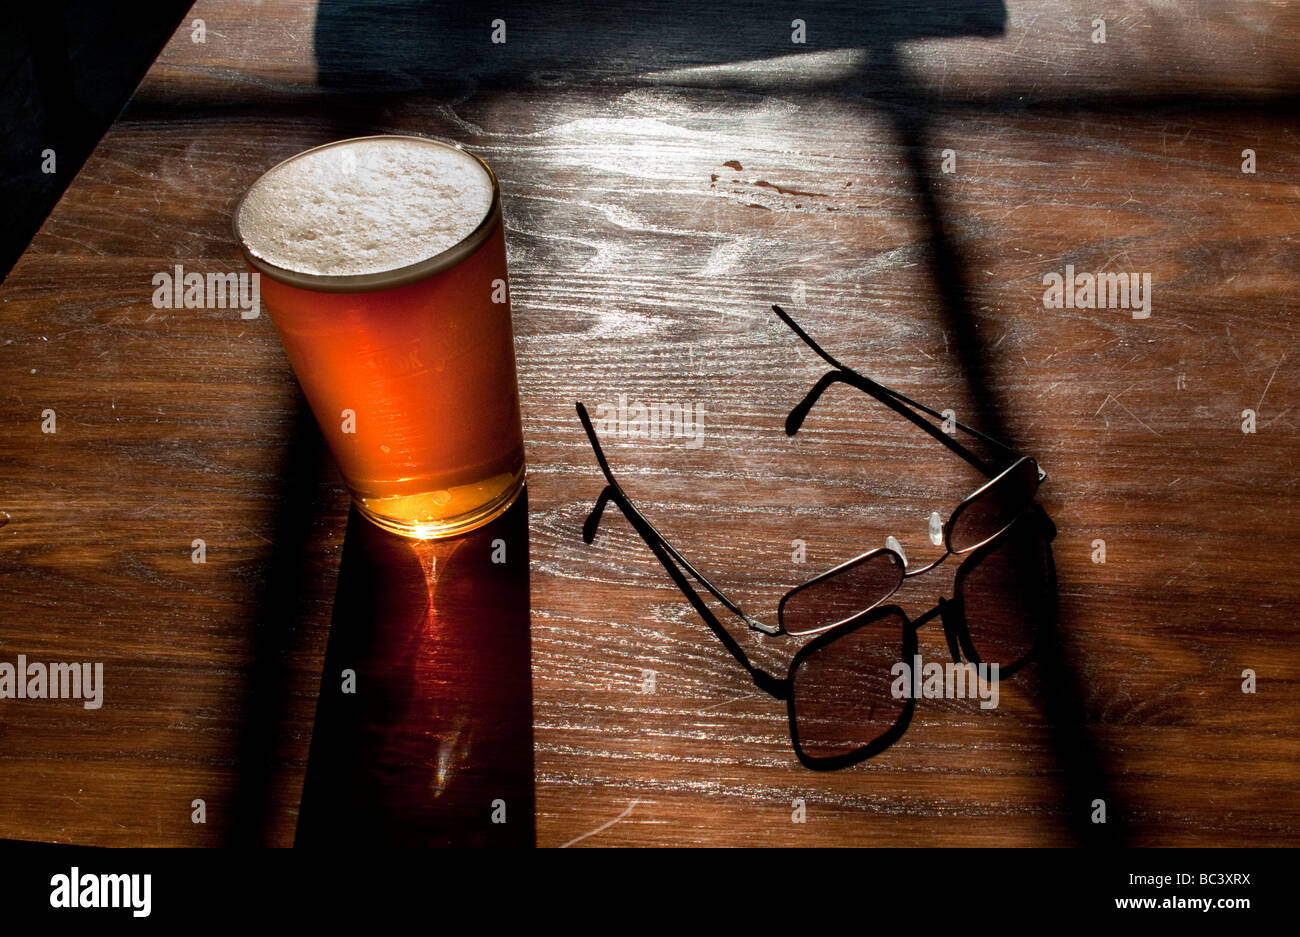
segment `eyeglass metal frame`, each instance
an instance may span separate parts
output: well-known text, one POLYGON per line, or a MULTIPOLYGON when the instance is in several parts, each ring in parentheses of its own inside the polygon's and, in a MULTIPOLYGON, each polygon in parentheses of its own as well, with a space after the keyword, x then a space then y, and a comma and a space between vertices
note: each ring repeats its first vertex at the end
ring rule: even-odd
MULTIPOLYGON (((903 622, 901 648, 903 661, 915 654, 917 629, 937 616, 943 616, 945 636, 954 663, 960 662, 962 650, 974 662, 980 661, 966 628, 964 615, 950 615, 949 610, 961 605, 961 583, 966 573, 996 541, 1036 506, 1033 494, 1047 475, 1033 458, 1020 455, 1007 445, 952 419, 953 426, 986 443, 1013 460, 999 471, 916 412, 945 421, 944 415, 846 366, 825 352, 781 307, 773 305, 773 310, 804 343, 832 366, 786 418, 786 435, 795 436, 811 409, 830 385, 841 382, 863 391, 913 422, 988 477, 987 481, 959 503, 943 526, 945 553, 921 568, 909 569, 901 553, 889 547, 873 549, 822 573, 784 593, 778 608, 778 624, 772 625, 753 618, 695 567, 654 526, 616 480, 584 403, 576 402, 576 409, 606 482, 583 526, 583 540, 592 543, 607 505, 612 500, 648 546, 691 605, 760 689, 786 703, 792 741, 799 759, 807 767, 826 771, 856 763, 887 747, 906 729, 917 695, 912 694, 892 728, 854 752, 829 758, 813 758, 805 752, 799 736, 794 687, 798 669, 808 657, 835 641, 896 613, 903 622), (790 632, 783 625, 783 611, 790 598, 803 590, 886 553, 901 571, 897 582, 888 593, 843 620, 806 631, 790 632), (1036 483, 1026 499, 1026 507, 995 532, 976 543, 955 549, 951 540, 954 523, 973 502, 1027 462, 1034 467, 1036 483), (755 666, 738 642, 719 621, 689 580, 691 579, 754 631, 769 635, 816 635, 793 656, 784 679, 755 666), (883 605, 907 579, 930 571, 953 555, 973 554, 958 570, 954 599, 944 599, 920 617, 911 620, 898 606, 883 605)), ((1046 524, 1049 542, 1056 530, 1040 506, 1036 512, 1046 524)))
MULTIPOLYGON (((946 421, 944 415, 840 363, 816 343, 780 306, 773 305, 772 310, 810 348, 834 368, 822 377, 787 416, 785 432, 793 437, 827 388, 838 382, 855 387, 890 407, 927 432, 990 479, 960 502, 943 525, 944 554, 922 567, 909 569, 904 555, 888 546, 867 551, 821 573, 787 591, 779 602, 777 624, 765 623, 748 614, 680 554, 650 523, 614 478, 594 428, 582 402, 576 403, 578 413, 607 483, 584 526, 584 541, 591 543, 608 500, 615 497, 625 516, 634 511, 640 520, 641 529, 662 544, 668 554, 723 606, 743 620, 750 629, 773 636, 785 634, 807 635, 820 633, 851 619, 833 621, 811 629, 794 631, 785 628, 785 609, 790 599, 807 589, 887 553, 902 571, 896 586, 872 604, 853 613, 857 616, 887 601, 905 580, 935 569, 950 556, 970 553, 997 538, 1020 514, 1010 518, 1004 526, 978 542, 954 548, 951 535, 955 524, 970 506, 979 502, 980 497, 1028 463, 1034 467, 1038 485, 1047 475, 1032 457, 1023 456, 1003 443, 957 421, 948 421, 956 428, 988 444, 1013 460, 999 471, 916 411, 946 421)), ((1026 510, 1033 499, 1037 485, 1026 497, 1026 510)))

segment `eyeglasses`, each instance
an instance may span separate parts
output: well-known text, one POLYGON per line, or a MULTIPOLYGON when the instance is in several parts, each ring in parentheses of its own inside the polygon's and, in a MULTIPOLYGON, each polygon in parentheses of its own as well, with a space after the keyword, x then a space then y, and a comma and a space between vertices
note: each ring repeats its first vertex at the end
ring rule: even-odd
MULTIPOLYGON (((1010 676, 1032 657, 1044 624, 1055 613, 1056 587, 1049 543, 1055 531, 1046 515, 1036 511, 1022 515, 1000 536, 978 550, 959 567, 953 599, 943 599, 919 618, 911 619, 897 606, 882 606, 816 637, 795 654, 778 694, 786 700, 792 743, 802 764, 815 769, 832 769, 854 764, 888 747, 905 732, 921 692, 922 668, 912 666, 919 661, 917 630, 935 617, 940 617, 953 664, 960 663, 962 651, 972 664, 997 664, 994 680, 1010 676)), ((955 671, 956 679, 974 682, 980 673, 955 671)), ((964 695, 977 696, 976 687, 970 684, 964 695)), ((995 674, 991 667, 982 676, 995 674)))
POLYGON ((990 479, 956 506, 938 532, 946 553, 920 569, 905 570, 906 562, 901 553, 889 547, 864 554, 791 590, 781 601, 777 618, 783 631, 793 634, 809 634, 833 627, 889 598, 905 578, 928 572, 950 556, 968 553, 992 541, 1032 505, 1038 488, 1046 476, 1034 459, 1021 456, 1003 443, 944 415, 840 363, 816 343, 779 305, 771 309, 814 352, 832 366, 786 417, 786 434, 794 436, 826 390, 838 381, 863 391, 914 423, 990 479), (1012 461, 999 472, 939 427, 922 417, 922 412, 982 441, 1012 461), (875 601, 863 608, 854 606, 877 594, 875 601), (904 570, 890 571, 900 563, 904 570))
MULTIPOLYGON (((800 760, 812 767, 830 766, 872 754, 876 743, 892 739, 884 731, 863 745, 830 755, 810 756, 800 727, 817 723, 815 694, 797 690, 813 685, 812 674, 839 688, 829 699, 853 699, 875 683, 849 676, 865 665, 869 673, 889 675, 896 656, 881 671, 859 645, 869 633, 871 649, 899 648, 907 661, 907 636, 937 614, 941 614, 955 664, 961 648, 972 662, 996 662, 1010 670, 1023 662, 1033 648, 1034 616, 1022 616, 999 629, 990 625, 988 643, 971 638, 970 621, 982 626, 989 617, 992 576, 976 574, 1000 550, 1010 550, 1032 532, 1041 535, 1042 525, 1019 525, 1020 534, 1001 545, 1002 537, 1029 511, 1044 474, 1032 458, 1022 457, 1003 444, 955 421, 949 423, 985 442, 1013 461, 997 471, 919 413, 943 420, 945 416, 839 363, 828 354, 779 306, 772 307, 779 317, 832 368, 788 415, 785 432, 794 435, 828 386, 839 381, 864 391, 912 421, 990 478, 957 506, 940 531, 945 554, 920 569, 909 570, 902 552, 889 546, 868 551, 791 589, 779 600, 777 625, 757 621, 713 584, 656 530, 615 479, 584 405, 578 402, 577 411, 607 483, 583 527, 584 541, 591 543, 609 500, 615 502, 701 616, 763 690, 788 701, 792 735, 800 760), (771 635, 824 633, 797 654, 784 681, 754 667, 732 636, 719 623, 687 579, 687 575, 752 629, 771 635), (958 595, 913 622, 895 608, 879 609, 907 578, 932 570, 950 555, 973 554, 958 570, 958 595), (904 635, 903 644, 875 640, 882 621, 904 635), (970 607, 979 614, 963 614, 970 607)), ((883 698, 865 710, 870 714, 891 711, 883 698)), ((901 705, 891 724, 898 725, 910 708, 901 705)))

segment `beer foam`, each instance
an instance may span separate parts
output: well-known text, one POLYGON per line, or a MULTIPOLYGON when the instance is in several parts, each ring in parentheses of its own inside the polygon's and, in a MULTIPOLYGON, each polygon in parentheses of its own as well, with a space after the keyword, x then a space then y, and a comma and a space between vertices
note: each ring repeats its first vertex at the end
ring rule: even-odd
POLYGON ((384 273, 418 263, 454 246, 476 229, 492 208, 492 180, 479 162, 464 151, 414 138, 382 138, 351 141, 304 154, 270 170, 251 187, 240 208, 236 227, 251 254, 277 267, 304 274, 332 276, 384 273))

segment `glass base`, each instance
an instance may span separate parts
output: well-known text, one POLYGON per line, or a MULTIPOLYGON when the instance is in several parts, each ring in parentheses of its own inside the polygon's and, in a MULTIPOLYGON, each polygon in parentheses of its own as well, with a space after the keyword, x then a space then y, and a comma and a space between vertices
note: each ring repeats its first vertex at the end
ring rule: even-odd
POLYGON ((522 467, 519 472, 501 492, 489 501, 469 511, 456 515, 435 520, 414 522, 385 515, 368 507, 357 497, 353 496, 353 502, 363 517, 385 530, 405 537, 424 540, 451 537, 466 533, 490 523, 508 510, 525 487, 525 476, 522 467))

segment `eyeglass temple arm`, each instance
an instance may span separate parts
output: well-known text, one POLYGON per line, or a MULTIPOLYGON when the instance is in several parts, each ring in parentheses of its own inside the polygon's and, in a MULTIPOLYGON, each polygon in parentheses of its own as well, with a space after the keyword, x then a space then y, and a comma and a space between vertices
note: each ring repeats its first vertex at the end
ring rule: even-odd
POLYGON ((613 499, 633 526, 648 544, 658 543, 671 558, 727 609, 742 619, 750 627, 767 634, 780 634, 780 628, 754 620, 702 574, 665 539, 633 504, 614 477, 586 409, 580 401, 575 406, 607 484, 584 524, 583 535, 585 543, 592 542, 607 503, 613 499))
POLYGON ((823 376, 796 407, 792 409, 786 420, 786 434, 793 436, 798 432, 810 410, 830 385, 839 382, 866 392, 920 428, 990 479, 1000 472, 946 433, 890 395, 877 393, 868 385, 859 382, 860 376, 849 372, 830 371, 823 376))
MULTIPOLYGON (((844 365, 827 352, 813 339, 777 304, 771 308, 793 332, 812 350, 835 369, 823 377, 787 417, 786 432, 790 435, 797 433, 808 413, 828 387, 837 380, 857 388, 884 403, 926 431, 973 466, 990 476, 997 474, 986 463, 947 434, 903 407, 903 403, 941 421, 948 421, 943 414, 844 365)), ((953 419, 952 424, 964 432, 985 442, 1013 458, 1018 457, 1018 453, 1006 444, 953 419)))
POLYGON ((698 615, 738 662, 750 675, 753 681, 760 689, 778 699, 786 699, 789 694, 788 681, 775 677, 752 663, 738 642, 721 624, 666 551, 664 542, 647 539, 647 543, 679 589, 690 603, 698 615))
POLYGON ((697 572, 662 537, 627 498, 612 475, 584 406, 578 402, 577 409, 607 482, 583 526, 583 540, 588 543, 592 542, 606 506, 612 499, 646 543, 677 586, 704 622, 738 662, 750 675, 758 687, 776 698, 783 699, 788 695, 787 681, 782 680, 753 665, 741 646, 721 624, 687 579, 683 568, 730 610, 750 623, 750 619, 697 572))

